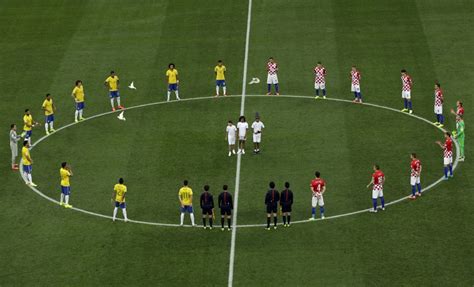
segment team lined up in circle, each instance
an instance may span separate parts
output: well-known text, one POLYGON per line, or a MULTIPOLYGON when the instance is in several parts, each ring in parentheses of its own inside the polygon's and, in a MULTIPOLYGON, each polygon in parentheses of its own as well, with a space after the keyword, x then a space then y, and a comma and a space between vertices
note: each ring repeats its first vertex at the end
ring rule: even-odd
MULTIPOLYGON (((32 179, 32 170, 33 160, 30 153, 32 142, 33 128, 42 125, 34 120, 30 109, 26 109, 23 118, 23 132, 18 136, 16 124, 11 124, 10 135, 10 146, 12 155, 11 164, 12 170, 19 170, 19 165, 15 162, 18 155, 18 143, 22 139, 23 145, 21 152, 22 174, 26 184, 33 187, 37 186, 32 179)), ((459 161, 464 161, 464 108, 461 101, 457 101, 457 108, 450 111, 456 117, 456 129, 451 133, 445 131, 444 142, 436 141, 443 151, 444 179, 447 180, 453 176, 453 137, 457 140, 459 147, 459 161)), ((273 225, 276 229, 278 213, 282 214, 284 227, 290 226, 293 200, 293 194, 289 188, 290 184, 286 182, 285 187, 281 193, 277 191, 274 182, 270 182, 268 191, 265 197, 265 204, 267 208, 267 229, 270 229, 271 218, 273 218, 273 225)), ((241 115, 236 126, 229 120, 226 129, 226 139, 228 143, 228 156, 245 154, 246 137, 249 126, 244 115, 241 115), (238 138, 238 145, 237 152, 235 146, 238 138)), ((368 187, 372 187, 372 212, 385 209, 383 190, 385 175, 380 169, 379 165, 375 164, 373 173, 368 187), (379 208, 377 204, 378 198, 382 202, 379 208)), ((316 209, 319 205, 320 217, 324 219, 324 202, 323 195, 326 190, 326 183, 317 171, 310 185, 312 197, 311 204, 311 220, 316 219, 316 209)), ((73 173, 68 163, 62 162, 59 172, 60 178, 60 205, 66 208, 73 208, 69 201, 71 192, 70 179, 73 173)), ((119 89, 119 77, 112 70, 103 84, 108 90, 112 111, 126 109, 121 103, 119 89)), ((412 153, 410 167, 411 200, 421 196, 422 192, 420 177, 422 169, 421 161, 417 158, 416 153, 412 153)), ((123 178, 119 178, 118 183, 114 184, 112 200, 115 206, 112 217, 115 222, 118 208, 123 210, 124 221, 128 221, 125 200, 127 189, 123 178)), ((231 228, 231 215, 233 207, 232 196, 228 190, 228 186, 224 184, 223 189, 219 196, 218 206, 221 210, 221 227, 224 231, 224 222, 226 218, 229 231, 231 228)), ((75 103, 74 119, 76 123, 84 120, 85 98, 84 86, 82 80, 76 80, 71 95, 75 103)), ((184 185, 179 192, 179 201, 181 208, 180 225, 183 225, 185 212, 190 214, 191 224, 195 226, 192 204, 192 189, 188 186, 188 182, 184 180, 184 185)), ((214 202, 209 190, 210 186, 206 185, 200 199, 200 206, 202 210, 203 227, 207 228, 206 218, 209 222, 209 227, 213 228, 214 210, 214 202)), ((278 76, 279 65, 271 56, 266 64, 267 76, 267 95, 280 95, 278 76)), ((326 81, 327 71, 320 61, 313 70, 314 78, 315 99, 326 99, 326 81)), ((48 93, 41 106, 45 116, 44 128, 47 135, 55 132, 54 125, 56 107, 52 99, 52 95, 48 93)), ((406 70, 401 69, 402 96, 404 107, 401 111, 413 114, 411 95, 413 80, 406 70)), ((171 92, 175 94, 176 100, 180 101, 179 92, 179 75, 175 65, 171 62, 165 74, 168 85, 166 100, 170 102, 171 92)), ((436 118, 434 124, 440 128, 444 127, 443 105, 444 101, 443 91, 440 84, 436 82, 434 88, 434 111, 436 118)), ((225 80, 227 69, 220 59, 214 68, 216 93, 214 97, 219 97, 221 88, 223 96, 227 96, 227 88, 225 80)), ((361 73, 356 66, 352 66, 349 76, 351 81, 351 91, 354 96, 353 102, 362 104, 361 83, 361 73)), ((250 127, 253 131, 253 154, 260 154, 260 147, 265 126, 257 113, 254 121, 250 127)), ((129 88, 136 89, 132 82, 129 88)))

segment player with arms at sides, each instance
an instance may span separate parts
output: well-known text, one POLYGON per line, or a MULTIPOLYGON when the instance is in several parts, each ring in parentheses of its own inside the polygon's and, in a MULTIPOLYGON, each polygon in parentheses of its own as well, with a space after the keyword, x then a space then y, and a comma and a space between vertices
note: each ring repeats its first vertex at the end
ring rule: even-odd
POLYGON ((107 87, 109 91, 110 103, 111 103, 112 111, 115 111, 114 99, 116 99, 118 109, 124 109, 120 102, 119 85, 119 78, 115 73, 114 71, 110 71, 110 76, 106 79, 104 83, 105 87, 107 87))
POLYGON ((327 72, 325 68, 321 63, 322 62, 318 62, 316 67, 314 68, 315 80, 314 89, 315 87, 315 99, 319 99, 320 98, 319 93, 320 89, 322 91, 323 99, 327 99, 326 98, 325 77, 327 72))
POLYGON ((246 121, 245 116, 240 116, 239 119, 239 121, 237 125, 239 140, 238 154, 243 153, 241 154, 245 154, 245 149, 246 135, 248 127, 249 127, 247 122, 246 121))
POLYGON ((21 138, 21 137, 17 135, 16 130, 17 129, 15 124, 11 124, 10 135, 9 133, 10 142, 11 156, 12 154, 11 161, 11 169, 15 171, 19 169, 18 164, 16 164, 16 158, 18 155, 18 142, 21 138))
POLYGON ((25 109, 25 114, 23 117, 23 121, 24 123, 22 137, 24 137, 24 140, 28 142, 31 147, 32 128, 35 127, 37 125, 39 125, 39 123, 34 121, 29 109, 25 109))
POLYGON ((293 200, 293 194, 291 190, 288 188, 290 188, 290 184, 289 182, 285 182, 285 189, 281 192, 280 197, 280 206, 283 219, 283 223, 284 227, 290 227, 291 221, 291 215, 293 200))
POLYGON ((32 167, 33 161, 30 155, 29 149, 30 147, 29 142, 25 140, 23 143, 22 152, 22 154, 23 176, 27 185, 35 187, 37 186, 32 180, 32 167))
POLYGON ((267 214, 267 225, 266 230, 270 230, 270 226, 271 218, 273 217, 274 224, 273 229, 277 229, 277 218, 278 206, 280 198, 280 194, 279 193, 275 188, 275 183, 270 181, 269 185, 269 189, 266 194, 265 197, 265 202, 267 214))
POLYGON ((236 140, 237 134, 237 129, 236 127, 230 119, 226 128, 226 139, 228 142, 228 154, 229 158, 232 154, 236 154, 235 147, 236 140))
POLYGON ((402 91, 402 98, 404 101, 404 108, 400 111, 404 112, 408 112, 411 114, 413 113, 411 97, 411 93, 413 82, 411 77, 404 68, 401 71, 402 91))
POLYGON ((84 88, 80 79, 75 82, 75 86, 72 92, 72 96, 75 101, 76 106, 75 117, 75 122, 81 121, 84 120, 83 113, 83 112, 85 105, 84 101, 85 99, 84 88))
POLYGON ((46 94, 46 98, 43 102, 42 104, 42 108, 45 114, 45 131, 48 136, 51 133, 55 132, 54 125, 54 113, 56 110, 56 108, 54 104, 50 94, 48 94, 50 93, 46 94))
POLYGON ((218 198, 218 205, 221 211, 221 230, 224 231, 224 222, 226 218, 227 220, 228 228, 227 228, 229 232, 231 229, 231 219, 233 207, 233 201, 232 196, 228 191, 228 186, 224 184, 223 188, 223 192, 221 192, 218 198))
POLYGON ((309 220, 315 220, 316 214, 316 208, 319 204, 321 219, 325 219, 324 212, 324 201, 323 194, 325 193, 326 189, 326 182, 320 176, 320 172, 316 170, 315 174, 315 178, 311 181, 310 187, 312 192, 312 216, 309 220))
POLYGON ((412 190, 412 194, 409 199, 416 199, 417 197, 422 195, 422 191, 420 179, 422 170, 422 166, 421 162, 417 157, 416 153, 412 153, 410 157, 411 157, 411 162, 410 166, 411 170, 410 182, 412 190))
POLYGON ((193 226, 195 226, 195 222, 194 217, 192 203, 193 198, 193 194, 192 190, 188 185, 188 181, 184 179, 183 185, 184 185, 179 191, 178 196, 180 204, 180 212, 181 210, 180 219, 180 226, 183 226, 184 222, 184 217, 186 212, 190 214, 191 224, 193 226))
POLYGON ((113 221, 115 221, 119 206, 122 210, 123 215, 124 219, 124 223, 128 221, 125 198, 126 196, 127 188, 124 184, 124 182, 123 178, 119 178, 119 182, 114 186, 114 190, 112 196, 112 201, 114 201, 115 205, 113 213, 113 221))
POLYGON ((204 188, 204 192, 201 194, 200 199, 200 206, 202 210, 202 214, 203 228, 207 229, 206 217, 207 218, 209 219, 209 225, 211 230, 213 228, 214 206, 214 200, 212 195, 209 191, 210 188, 209 185, 205 185, 204 188))
POLYGON ((66 208, 72 208, 72 205, 69 204, 69 200, 71 191, 70 182, 70 177, 74 175, 73 174, 71 168, 67 164, 67 162, 62 162, 61 167, 59 171, 60 177, 61 192, 60 199, 60 206, 62 206, 66 208))
POLYGON ((173 63, 168 64, 168 69, 166 72, 167 81, 168 85, 167 98, 168 103, 170 100, 170 96, 172 91, 174 91, 176 98, 176 100, 180 100, 178 88, 179 82, 178 76, 178 72, 173 63))
POLYGON ((257 115, 254 122, 252 123, 251 127, 253 130, 253 137, 254 149, 254 153, 256 154, 260 153, 260 146, 262 134, 262 132, 265 127, 263 123, 263 122, 260 121, 260 117, 257 115))
POLYGON ((385 210, 385 205, 383 191, 383 186, 385 182, 385 176, 383 172, 379 169, 381 168, 377 164, 373 166, 374 173, 372 174, 372 178, 367 187, 368 189, 371 185, 372 187, 372 196, 373 208, 368 211, 376 213, 377 211, 377 199, 380 198, 382 210, 385 210))
POLYGON ((271 95, 271 86, 274 85, 275 89, 275 93, 278 97, 279 94, 279 90, 278 75, 277 76, 278 70, 278 64, 274 61, 273 57, 270 57, 267 63, 267 95, 271 95))
POLYGON ((439 83, 435 83, 434 102, 434 112, 436 116, 437 120, 434 124, 441 128, 442 127, 444 126, 443 105, 444 99, 443 95, 443 91, 442 91, 439 83))
POLYGON ((459 161, 464 161, 465 159, 464 149, 465 127, 462 115, 457 115, 456 118, 456 130, 454 136, 457 140, 459 144, 460 149, 459 152, 459 161))
POLYGON ((353 101, 355 103, 362 103, 362 97, 360 87, 361 74, 359 70, 357 69, 355 65, 353 66, 352 66, 350 74, 351 84, 351 92, 353 92, 355 97, 353 101))
POLYGON ((226 89, 226 83, 225 78, 226 68, 223 64, 222 60, 218 60, 218 62, 214 69, 214 70, 216 77, 216 93, 215 97, 219 97, 219 92, 221 86, 222 88, 224 97, 225 96, 227 96, 226 89))
POLYGON ((443 151, 444 158, 443 163, 444 161, 444 180, 448 180, 448 170, 449 172, 449 177, 453 178, 453 149, 452 151, 453 146, 453 142, 451 138, 451 134, 449 132, 445 132, 445 142, 443 145, 440 141, 436 141, 436 143, 440 146, 443 151))

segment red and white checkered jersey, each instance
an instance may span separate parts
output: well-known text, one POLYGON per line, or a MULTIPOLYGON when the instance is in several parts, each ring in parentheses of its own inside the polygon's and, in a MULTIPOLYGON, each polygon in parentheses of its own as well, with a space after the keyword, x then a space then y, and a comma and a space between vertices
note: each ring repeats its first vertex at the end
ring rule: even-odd
POLYGON ((374 186, 373 187, 374 190, 383 190, 384 178, 384 174, 381 170, 377 170, 372 174, 374 186))
POLYGON ((408 75, 406 75, 401 77, 402 83, 402 91, 411 91, 412 85, 412 80, 410 76, 408 75))
POLYGON ((421 167, 421 161, 418 159, 413 159, 410 166, 411 166, 411 176, 418 176, 420 175, 421 167))
POLYGON ((315 83, 320 84, 324 84, 325 82, 326 69, 322 66, 320 67, 316 66, 314 69, 315 77, 315 83))
POLYGON ((461 107, 457 107, 457 109, 456 114, 462 116, 464 115, 464 109, 461 105, 461 107))
POLYGON ((444 99, 443 98, 443 94, 441 89, 436 89, 435 92, 435 100, 434 105, 437 106, 442 106, 443 104, 444 99))
POLYGON ((356 70, 357 71, 351 71, 352 86, 353 85, 358 85, 360 84, 360 80, 361 76, 360 72, 356 70))
POLYGON ((267 65, 267 70, 268 74, 273 75, 277 74, 278 68, 278 67, 277 63, 273 62, 272 64, 272 62, 268 62, 267 65))
POLYGON ((447 138, 445 142, 444 149, 444 156, 445 158, 449 158, 452 157, 453 153, 452 152, 452 143, 453 143, 451 138, 447 138))

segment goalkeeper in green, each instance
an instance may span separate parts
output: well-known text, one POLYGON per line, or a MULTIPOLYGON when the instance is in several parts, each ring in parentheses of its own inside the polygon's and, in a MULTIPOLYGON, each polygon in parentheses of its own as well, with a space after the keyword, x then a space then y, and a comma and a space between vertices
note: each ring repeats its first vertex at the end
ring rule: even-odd
POLYGON ((455 137, 457 140, 459 144, 460 148, 459 161, 464 161, 465 157, 464 152, 464 140, 465 136, 464 129, 465 131, 465 126, 462 115, 458 114, 456 117, 456 126, 455 137))

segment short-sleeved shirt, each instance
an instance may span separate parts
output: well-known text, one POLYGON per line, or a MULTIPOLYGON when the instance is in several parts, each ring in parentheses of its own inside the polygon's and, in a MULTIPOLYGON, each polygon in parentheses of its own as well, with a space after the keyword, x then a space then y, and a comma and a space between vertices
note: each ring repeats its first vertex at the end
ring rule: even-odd
POLYGON ((239 132, 239 136, 245 136, 246 134, 246 132, 248 128, 248 123, 246 122, 238 122, 237 127, 237 128, 239 132))
POLYGON ((319 196, 322 194, 323 188, 324 188, 326 184, 324 180, 321 178, 316 178, 311 181, 312 192, 313 190, 313 196, 319 196))
POLYGON ((447 157, 452 157, 452 140, 451 138, 447 138, 445 142, 444 149, 444 157, 449 158, 447 157))
POLYGON ((403 75, 405 76, 401 76, 402 84, 402 90, 405 91, 411 91, 412 85, 412 80, 410 76, 408 75, 403 75))
POLYGON ((441 89, 436 89, 435 92, 435 98, 434 105, 437 106, 442 106, 443 104, 444 99, 443 98, 443 93, 441 89))
POLYGON ((176 84, 177 82, 178 71, 175 69, 168 69, 166 73, 166 75, 168 78, 168 83, 171 84, 176 84))
POLYGON ((226 131, 227 133, 229 138, 235 138, 235 134, 237 130, 236 126, 234 125, 230 125, 232 126, 228 126, 226 127, 226 131))
POLYGON ((351 71, 351 75, 352 85, 360 85, 360 80, 361 76, 360 72, 356 70, 357 71, 351 71))
POLYGON ((31 162, 26 157, 31 158, 30 155, 29 149, 25 146, 23 146, 22 149, 22 164, 25 165, 31 165, 31 162))
POLYGON ((413 159, 411 162, 410 167, 411 165, 411 176, 419 176, 421 169, 421 161, 418 159, 413 159))
POLYGON ((264 124, 262 123, 264 122, 258 121, 259 122, 255 121, 254 121, 251 126, 254 132, 254 133, 258 133, 262 131, 263 128, 265 128, 264 124))
POLYGON ((186 186, 183 186, 179 191, 179 198, 180 198, 183 205, 192 205, 192 197, 193 193, 191 188, 186 186))
POLYGON ((118 183, 119 184, 115 184, 114 189, 115 193, 116 191, 115 197, 115 201, 118 202, 122 203, 125 202, 125 193, 127 192, 127 188, 125 185, 118 183))
POLYGON ((216 74, 216 80, 225 80, 225 76, 226 68, 223 64, 222 66, 217 65, 214 70, 216 74))
POLYGON ((118 76, 114 75, 116 76, 110 76, 104 81, 107 83, 109 87, 109 91, 117 91, 118 89, 118 83, 119 79, 118 76))
POLYGON ((53 100, 51 99, 45 99, 42 105, 42 107, 44 110, 46 116, 53 114, 53 100))
POLYGON ((84 94, 84 89, 82 85, 79 87, 80 86, 75 86, 72 92, 72 93, 74 97, 76 102, 79 103, 84 102, 85 95, 84 94))
POLYGON ((373 180, 374 185, 379 186, 383 186, 384 180, 384 174, 381 170, 377 170, 372 174, 373 180))
POLYGON ((24 124, 23 130, 26 131, 31 131, 33 123, 33 119, 30 113, 30 115, 25 114, 23 118, 24 124))
POLYGON ((315 79, 315 83, 316 83, 320 84, 325 83, 326 70, 323 66, 319 67, 317 65, 314 69, 315 79))
POLYGON ((61 183, 60 181, 61 186, 65 186, 66 187, 70 186, 70 182, 69 177, 71 176, 70 172, 66 169, 64 168, 60 168, 60 173, 61 183))

